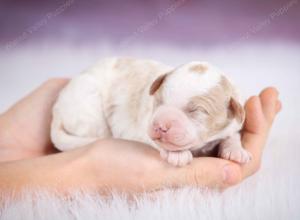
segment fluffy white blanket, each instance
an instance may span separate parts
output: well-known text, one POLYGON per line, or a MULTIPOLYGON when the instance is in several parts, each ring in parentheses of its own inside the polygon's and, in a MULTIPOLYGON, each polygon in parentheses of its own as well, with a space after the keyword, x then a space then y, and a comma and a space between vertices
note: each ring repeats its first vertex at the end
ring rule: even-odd
POLYGON ((258 173, 241 184, 222 193, 213 192, 208 190, 192 188, 185 188, 174 191, 170 190, 163 190, 155 200, 147 195, 137 198, 135 202, 128 204, 125 198, 120 195, 115 195, 109 200, 94 195, 74 194, 72 199, 63 199, 44 192, 25 193, 21 200, 12 202, 7 198, 5 207, 0 212, 0 219, 164 219, 296 219, 300 219, 300 167, 298 134, 300 137, 300 104, 299 100, 300 72, 300 45, 285 44, 281 42, 267 45, 256 43, 226 47, 204 48, 196 48, 192 49, 156 46, 147 47, 138 45, 120 50, 109 44, 95 45, 89 48, 80 48, 68 45, 49 45, 45 47, 40 44, 34 46, 30 45, 10 51, 0 51, 0 111, 4 110, 11 104, 41 82, 52 76, 71 76, 91 64, 99 57, 118 55, 127 55, 151 58, 175 65, 191 60, 207 60, 226 70, 231 77, 241 88, 246 96, 258 93, 264 86, 273 85, 278 87, 281 92, 281 99, 283 103, 283 109, 276 122, 264 154, 263 165, 258 173))

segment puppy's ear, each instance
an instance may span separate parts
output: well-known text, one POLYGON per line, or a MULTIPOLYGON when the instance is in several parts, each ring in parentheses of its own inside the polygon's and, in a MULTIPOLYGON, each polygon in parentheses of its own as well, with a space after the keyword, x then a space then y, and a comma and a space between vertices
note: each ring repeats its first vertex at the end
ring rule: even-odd
POLYGON ((241 123, 243 123, 245 119, 246 115, 246 113, 242 105, 237 101, 233 98, 231 98, 229 104, 229 110, 231 114, 230 114, 234 119, 235 117, 237 121, 241 123))
POLYGON ((168 74, 167 72, 166 74, 164 74, 158 77, 152 84, 150 88, 149 94, 151 95, 155 94, 155 93, 160 87, 166 78, 168 74))

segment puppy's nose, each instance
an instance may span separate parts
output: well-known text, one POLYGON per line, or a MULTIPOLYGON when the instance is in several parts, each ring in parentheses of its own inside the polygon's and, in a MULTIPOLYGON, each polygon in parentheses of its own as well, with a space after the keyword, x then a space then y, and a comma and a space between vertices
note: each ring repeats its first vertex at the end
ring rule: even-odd
POLYGON ((155 123, 153 126, 155 133, 159 134, 160 137, 164 136, 169 130, 170 128, 171 127, 164 124, 155 123))
POLYGON ((155 128, 156 132, 164 133, 168 133, 166 132, 170 129, 163 127, 157 127, 159 128, 155 128))

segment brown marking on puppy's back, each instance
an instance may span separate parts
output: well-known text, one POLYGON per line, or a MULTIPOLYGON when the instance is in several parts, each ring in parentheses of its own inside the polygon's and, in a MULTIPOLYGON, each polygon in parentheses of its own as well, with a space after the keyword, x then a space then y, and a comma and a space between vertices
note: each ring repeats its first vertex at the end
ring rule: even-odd
POLYGON ((197 64, 199 65, 195 65, 189 68, 190 71, 200 73, 205 73, 208 69, 208 67, 202 64, 197 64))
MULTIPOLYGON (((142 117, 144 117, 144 113, 148 111, 152 111, 152 103, 145 101, 150 97, 147 97, 151 89, 150 90, 151 83, 161 70, 161 67, 155 62, 151 62, 138 60, 130 58, 122 58, 116 62, 114 66, 118 71, 122 72, 115 82, 111 85, 111 89, 112 93, 110 102, 114 102, 116 99, 115 95, 120 94, 127 94, 126 100, 122 103, 115 103, 118 105, 124 105, 126 109, 126 113, 128 113, 128 117, 133 120, 134 123, 139 123, 142 117), (126 84, 119 82, 127 82, 126 84)), ((154 97, 159 96, 157 91, 154 97)))
POLYGON ((128 104, 127 108, 128 106, 128 111, 131 117, 135 123, 138 123, 140 119, 139 117, 140 117, 139 113, 141 113, 141 109, 144 108, 148 107, 146 106, 142 106, 143 102, 142 103, 143 98, 146 93, 145 92, 146 86, 141 86, 137 88, 130 88, 129 94, 131 94, 129 106, 128 104))

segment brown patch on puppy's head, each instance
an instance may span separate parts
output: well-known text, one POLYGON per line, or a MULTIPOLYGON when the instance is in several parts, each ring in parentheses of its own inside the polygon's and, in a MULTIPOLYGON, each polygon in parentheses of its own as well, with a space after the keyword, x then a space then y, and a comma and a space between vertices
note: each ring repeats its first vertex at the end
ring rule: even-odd
POLYGON ((233 120, 236 120, 237 122, 242 124, 245 118, 245 112, 241 104, 235 99, 236 95, 233 87, 229 81, 222 75, 220 82, 216 86, 212 88, 206 93, 199 96, 195 96, 191 98, 185 108, 185 112, 194 120, 201 122, 207 130, 207 132, 200 134, 204 136, 201 138, 208 138, 213 136, 217 134, 230 125, 233 120))
POLYGON ((189 70, 193 72, 201 73, 205 73, 208 69, 208 67, 202 64, 200 64, 192 66, 189 70))

